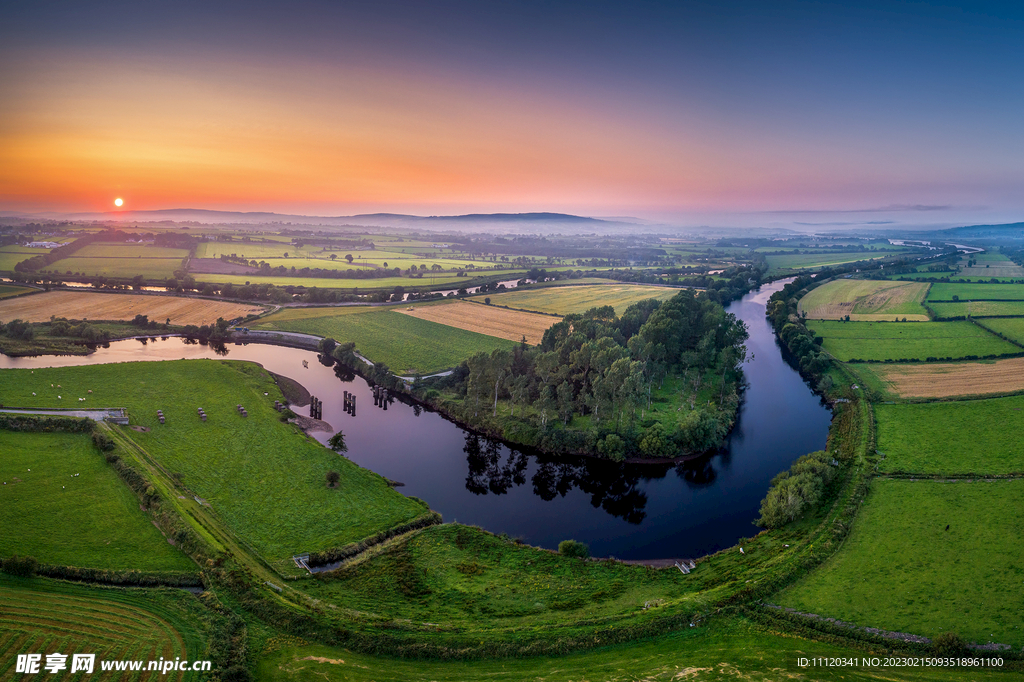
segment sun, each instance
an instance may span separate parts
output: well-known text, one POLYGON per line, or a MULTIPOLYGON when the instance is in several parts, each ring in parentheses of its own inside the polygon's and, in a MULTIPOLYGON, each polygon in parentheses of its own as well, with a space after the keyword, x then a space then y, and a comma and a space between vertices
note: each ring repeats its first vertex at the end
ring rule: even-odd
POLYGON ((115 198, 114 203, 115 207, 121 207, 124 203, 122 198, 115 198))

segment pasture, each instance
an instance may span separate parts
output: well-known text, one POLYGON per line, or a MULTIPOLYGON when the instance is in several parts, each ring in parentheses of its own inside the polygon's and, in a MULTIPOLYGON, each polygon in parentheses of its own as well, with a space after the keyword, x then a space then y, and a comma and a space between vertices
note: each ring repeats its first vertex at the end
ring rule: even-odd
POLYGON ((857 373, 864 375, 870 384, 875 381, 889 393, 901 397, 942 398, 946 397, 999 394, 1024 390, 1024 358, 1010 358, 993 361, 946 363, 932 363, 912 365, 857 365, 857 373))
POLYGON ((501 308, 462 301, 455 301, 447 304, 395 308, 395 312, 460 329, 517 342, 525 337, 527 343, 534 345, 540 342, 545 331, 552 325, 559 321, 557 317, 501 308))
POLYGON ((928 304, 937 316, 945 318, 958 317, 1024 316, 1024 300, 1019 301, 984 301, 954 302, 933 302, 928 304))
POLYGON ((51 291, 32 296, 0 301, 0 320, 20 319, 32 322, 46 322, 53 316, 72 319, 107 320, 131 320, 138 314, 148 315, 149 319, 162 323, 169 318, 173 325, 195 325, 212 324, 220 317, 230 320, 263 312, 264 308, 257 305, 169 296, 63 291, 51 291))
POLYGON ((1018 265, 1001 253, 988 251, 980 253, 968 254, 961 257, 960 263, 961 271, 958 276, 964 278, 973 277, 986 278, 1019 278, 1024 277, 1024 268, 1018 265), (975 261, 975 265, 971 267, 966 266, 971 258, 975 261))
POLYGON ((1014 318, 1006 318, 986 319, 979 321, 979 324, 1018 343, 1024 344, 1024 317, 1018 317, 1014 318))
POLYGON ((892 253, 853 252, 848 253, 820 253, 769 255, 765 256, 771 273, 804 270, 812 270, 831 265, 836 265, 876 259, 891 256, 892 253))
POLYGON ((1024 480, 974 480, 946 481, 875 479, 847 539, 837 554, 773 598, 773 603, 866 626, 933 637, 944 632, 954 632, 971 641, 981 644, 992 642, 1010 644, 1017 650, 1024 642, 1019 613, 1024 612, 1023 568, 1024 538, 1021 529, 1024 500, 1024 480))
MULTIPOLYGON (((638 285, 615 284, 581 286, 555 286, 544 288, 517 289, 495 294, 488 294, 493 305, 505 306, 511 308, 563 315, 585 312, 591 308, 609 305, 615 308, 616 314, 621 314, 630 305, 639 301, 651 298, 666 300, 676 295, 681 290, 676 288, 638 285)), ((477 296, 475 300, 482 300, 482 296, 477 296)))
POLYGON ((195 563, 169 543, 139 508, 140 502, 106 462, 104 456, 93 444, 89 434, 18 432, 0 430, 0 528, 0 557, 32 555, 42 563, 114 570, 197 571, 195 563))
MULTIPOLYGON (((455 272, 442 275, 432 275, 428 272, 421 277, 337 278, 323 277, 283 276, 212 274, 194 274, 195 280, 205 283, 244 285, 242 284, 271 284, 282 287, 287 286, 313 288, 355 290, 362 292, 373 290, 381 290, 392 291, 396 286, 409 287, 429 287, 433 284, 444 284, 457 287, 462 286, 469 280, 465 277, 458 277, 455 272)), ((522 275, 521 271, 516 273, 500 273, 522 275)))
POLYGON ((799 301, 799 310, 806 313, 809 318, 821 320, 837 320, 849 315, 852 321, 890 321, 896 316, 915 321, 925 321, 929 319, 926 311, 921 304, 928 289, 928 284, 870 280, 840 279, 829 282, 810 291, 799 301))
POLYGON ((176 259, 180 261, 188 256, 188 251, 184 249, 157 247, 152 245, 100 242, 96 242, 85 246, 74 252, 74 258, 121 258, 146 259, 150 258, 165 259, 176 259))
POLYGON ((177 258, 106 258, 98 257, 84 258, 73 256, 56 261, 38 272, 65 277, 74 276, 99 276, 128 279, 141 275, 147 279, 164 279, 171 278, 175 270, 180 269, 182 260, 177 258))
POLYGON ((49 253, 49 249, 41 248, 31 248, 20 246, 6 246, 0 248, 0 272, 14 272, 16 264, 23 261, 38 255, 44 255, 49 253))
POLYGON ((433 322, 397 312, 393 309, 362 306, 358 307, 296 308, 282 310, 258 321, 252 328, 282 331, 293 331, 334 338, 340 343, 354 342, 358 351, 373 362, 386 364, 391 370, 401 374, 427 374, 451 368, 478 352, 489 352, 497 348, 511 348, 514 344, 508 340, 433 322))
MULTIPOLYGON (((558 682, 643 680, 647 682, 707 682, 713 680, 742 680, 746 682, 776 682, 782 679, 811 679, 827 682, 867 682, 881 679, 910 681, 957 682, 963 680, 963 669, 925 668, 887 668, 880 674, 879 668, 843 667, 815 667, 810 678, 806 668, 797 667, 797 658, 827 657, 861 658, 865 652, 770 631, 742 617, 724 615, 710 619, 699 627, 685 628, 663 636, 557 656, 547 655, 504 659, 452 661, 386 659, 322 645, 286 645, 269 653, 259 661, 255 677, 262 682, 473 682, 558 682)), ((1001 680, 1007 675, 1003 671, 974 668, 970 674, 972 680, 1001 680)))
POLYGON ((1024 300, 1024 285, 1012 284, 970 284, 948 283, 933 283, 927 295, 927 301, 953 301, 955 295, 960 301, 971 300, 1024 300))
POLYGON ((20 580, 0 575, 0 680, 33 679, 72 679, 135 680, 153 682, 157 680, 178 681, 196 678, 184 672, 174 672, 164 675, 158 672, 124 673, 102 672, 100 661, 120 660, 199 659, 207 652, 205 621, 208 617, 195 598, 180 590, 111 590, 42 579, 20 580), (55 652, 67 654, 68 669, 57 674, 49 674, 44 670, 38 677, 15 673, 16 653, 39 653, 46 654, 55 652), (96 653, 93 674, 69 673, 73 653, 96 653))
POLYGON ((806 326, 824 339, 823 348, 842 362, 856 359, 868 361, 903 360, 925 360, 930 357, 959 359, 968 356, 979 356, 1019 353, 1020 348, 967 321, 935 322, 864 322, 810 321, 806 326))
POLYGON ((283 397, 275 382, 256 364, 229 361, 198 360, 130 363, 30 370, 14 369, 0 371, 0 393, 8 404, 30 407, 67 407, 69 398, 87 396, 86 404, 127 406, 133 425, 146 427, 149 431, 120 430, 198 496, 205 499, 223 522, 272 564, 285 571, 294 571, 291 555, 344 545, 420 516, 428 511, 419 503, 394 491, 383 478, 352 463, 304 435, 293 425, 282 423, 272 401, 283 397), (342 476, 338 488, 328 489, 324 483, 325 474, 334 469, 342 476), (197 408, 202 406, 209 417, 205 424, 197 418, 197 408), (244 404, 250 417, 240 418, 235 405, 244 404), (155 414, 161 408, 167 421, 161 426, 155 414))
POLYGON ((878 404, 874 407, 877 421, 877 449, 886 455, 879 465, 880 472, 920 473, 924 474, 989 475, 1024 473, 1024 445, 1018 435, 1024 427, 1024 396, 1004 398, 911 404, 878 404))
POLYGON ((39 290, 32 287, 27 287, 12 285, 0 284, 0 299, 9 298, 37 292, 39 290))

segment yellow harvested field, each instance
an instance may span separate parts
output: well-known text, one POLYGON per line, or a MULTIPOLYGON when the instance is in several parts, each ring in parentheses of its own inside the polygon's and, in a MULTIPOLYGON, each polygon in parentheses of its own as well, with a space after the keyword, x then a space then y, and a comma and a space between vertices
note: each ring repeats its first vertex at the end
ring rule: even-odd
POLYGON ((933 363, 897 366, 874 367, 875 372, 890 391, 902 397, 944 397, 1001 393, 1024 390, 1024 358, 1012 358, 993 362, 933 363))
POLYGON ((264 308, 254 305, 180 297, 90 292, 53 291, 19 298, 0 300, 0 320, 7 321, 18 319, 34 322, 47 322, 53 316, 72 319, 107 320, 130 320, 140 314, 148 315, 149 319, 162 323, 169 317, 173 325, 193 325, 212 324, 220 317, 229 320, 262 312, 264 308))
POLYGON ((462 301, 447 304, 419 306, 412 308, 394 308, 395 311, 425 320, 465 330, 514 341, 520 341, 524 335, 529 344, 538 344, 548 328, 559 321, 558 317, 533 313, 517 311, 462 301))
POLYGON ((808 318, 823 320, 837 320, 849 315, 852 321, 888 321, 897 316, 912 321, 928 321, 929 317, 921 304, 929 287, 928 283, 841 279, 824 284, 809 292, 799 303, 799 310, 807 313, 808 318))

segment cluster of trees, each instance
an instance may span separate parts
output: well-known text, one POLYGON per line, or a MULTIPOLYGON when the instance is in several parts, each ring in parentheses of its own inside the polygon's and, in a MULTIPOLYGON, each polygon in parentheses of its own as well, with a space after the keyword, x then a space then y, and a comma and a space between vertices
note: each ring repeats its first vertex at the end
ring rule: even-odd
POLYGON ((772 529, 781 527, 798 518, 807 510, 815 508, 838 473, 838 462, 824 451, 816 451, 801 457, 786 471, 779 474, 772 479, 769 492, 760 505, 760 518, 754 523, 759 527, 772 529))
POLYGON ((50 328, 50 335, 55 336, 79 338, 90 343, 107 343, 110 339, 110 334, 108 330, 101 329, 85 321, 69 320, 65 318, 59 318, 51 317, 50 328))
POLYGON ((717 303, 724 304, 741 297, 748 291, 761 283, 768 268, 764 259, 759 257, 753 264, 730 267, 719 276, 701 275, 688 275, 688 268, 668 268, 660 270, 614 270, 601 272, 600 276, 620 281, 653 284, 664 284, 666 280, 673 285, 698 288, 706 290, 709 299, 717 303))
POLYGON ((801 290, 823 281, 826 277, 820 275, 816 278, 806 275, 796 278, 773 295, 767 304, 766 313, 779 339, 798 366, 802 375, 815 381, 820 390, 827 391, 831 386, 831 381, 827 374, 832 362, 831 358, 820 349, 824 338, 817 336, 804 325, 803 318, 797 311, 798 294, 801 290))
MULTIPOLYGON (((747 331, 743 323, 707 297, 688 290, 661 304, 655 298, 633 304, 618 318, 610 306, 591 309, 584 314, 570 315, 548 329, 538 347, 530 347, 524 342, 510 351, 501 349, 471 357, 437 386, 451 390, 458 400, 439 400, 439 407, 478 428, 514 442, 558 452, 597 453, 614 461, 629 457, 660 458, 704 451, 718 444, 732 426, 738 399, 739 365, 745 360, 747 331), (648 418, 654 392, 670 373, 683 377, 683 394, 679 398, 679 414, 666 421, 648 418), (695 396, 711 379, 720 383, 718 394, 697 405, 695 396), (498 416, 498 404, 508 408, 508 415, 498 416)), ((441 397, 426 391, 427 399, 441 397)))
POLYGON ((0 323, 0 333, 5 335, 14 340, 29 341, 34 338, 34 329, 29 322, 20 319, 16 319, 6 324, 0 323))

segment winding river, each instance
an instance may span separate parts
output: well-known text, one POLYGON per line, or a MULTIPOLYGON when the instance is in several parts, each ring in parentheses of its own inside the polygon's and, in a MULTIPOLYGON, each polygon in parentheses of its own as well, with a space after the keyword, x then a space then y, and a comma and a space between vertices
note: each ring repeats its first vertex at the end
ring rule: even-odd
MULTIPOLYGON (((637 465, 617 464, 589 458, 551 458, 507 448, 500 443, 476 436, 421 406, 394 401, 384 409, 377 407, 365 380, 321 363, 311 351, 258 344, 228 345, 220 350, 175 338, 118 341, 89 356, 0 357, 0 368, 68 366, 134 361, 221 357, 258 362, 271 371, 296 379, 323 401, 323 419, 345 433, 351 460, 405 485, 398 490, 424 499, 448 521, 478 525, 493 532, 522 538, 528 544, 551 548, 569 537, 589 544, 593 555, 630 559, 693 558, 728 547, 758 531, 752 524, 771 478, 804 453, 824 448, 831 414, 783 358, 764 315, 766 300, 785 283, 775 282, 729 305, 728 310, 748 324, 752 357, 744 367, 748 385, 736 426, 725 445, 715 454, 677 464, 637 465), (342 396, 344 390, 357 395, 355 415, 343 411, 342 396)), ((314 433, 323 442, 332 434, 314 433)))

